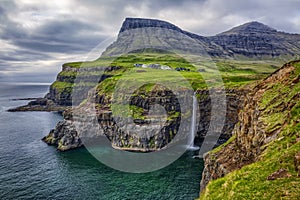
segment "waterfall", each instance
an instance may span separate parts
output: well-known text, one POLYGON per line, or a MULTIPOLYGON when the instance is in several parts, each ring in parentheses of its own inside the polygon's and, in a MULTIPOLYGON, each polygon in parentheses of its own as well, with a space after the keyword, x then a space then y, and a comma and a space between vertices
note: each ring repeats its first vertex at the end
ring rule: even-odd
POLYGON ((196 124, 197 116, 197 104, 198 106, 196 94, 194 91, 193 99, 192 116, 191 122, 191 126, 190 137, 188 150, 190 150, 194 151, 199 150, 199 147, 194 145, 194 141, 196 133, 196 126, 197 122, 196 124))

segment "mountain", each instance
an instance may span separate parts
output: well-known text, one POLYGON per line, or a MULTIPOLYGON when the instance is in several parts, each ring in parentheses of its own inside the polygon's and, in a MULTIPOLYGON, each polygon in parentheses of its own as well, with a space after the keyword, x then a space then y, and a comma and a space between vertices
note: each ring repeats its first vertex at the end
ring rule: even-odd
POLYGON ((241 56, 253 58, 265 58, 269 57, 273 58, 283 56, 298 56, 300 53, 300 34, 292 34, 280 32, 261 23, 257 22, 250 22, 237 27, 236 27, 225 32, 219 34, 215 36, 210 37, 211 41, 221 46, 224 50, 229 52, 232 55, 236 57, 241 56))
POLYGON ((174 52, 184 54, 194 54, 206 56, 210 55, 211 56, 225 57, 228 56, 221 46, 213 43, 207 38, 202 36, 185 31, 174 25, 168 22, 163 21, 154 19, 132 18, 126 18, 119 32, 117 39, 114 43, 110 45, 102 55, 105 56, 116 56, 131 52, 143 51, 143 49, 155 49, 159 51, 174 52))
POLYGON ((268 26, 256 21, 252 21, 254 22, 249 22, 239 26, 233 28, 229 30, 219 34, 217 35, 225 35, 242 34, 247 34, 249 35, 259 33, 261 34, 266 33, 273 33, 277 32, 276 30, 268 26))
POLYGON ((241 58, 262 59, 269 59, 279 57, 285 57, 289 59, 292 57, 299 57, 300 53, 300 35, 280 32, 268 26, 258 22, 250 22, 221 33, 214 36, 206 37, 185 31, 174 25, 168 22, 154 19, 132 18, 126 18, 120 30, 117 40, 107 48, 103 55, 117 55, 121 53, 133 51, 137 49, 149 48, 164 49, 170 51, 177 51, 189 53, 207 54, 213 57, 226 58, 233 58, 237 59, 241 58))

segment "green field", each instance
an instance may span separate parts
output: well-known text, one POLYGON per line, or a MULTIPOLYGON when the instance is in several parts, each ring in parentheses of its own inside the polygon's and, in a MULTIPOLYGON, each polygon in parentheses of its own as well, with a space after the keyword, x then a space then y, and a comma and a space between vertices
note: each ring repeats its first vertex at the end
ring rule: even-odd
MULTIPOLYGON (((201 59, 189 58, 188 57, 184 58, 174 54, 144 53, 136 53, 122 56, 117 58, 113 57, 101 57, 95 61, 85 62, 75 62, 63 64, 65 66, 69 66, 73 68, 90 68, 101 67, 105 68, 108 66, 119 66, 120 69, 112 71, 106 71, 102 72, 92 71, 82 73, 81 75, 88 76, 95 76, 103 74, 113 76, 105 80, 98 85, 98 91, 105 93, 110 93, 114 90, 114 86, 119 82, 119 84, 123 84, 122 87, 130 89, 131 86, 138 85, 142 85, 145 83, 158 83, 187 88, 192 88, 195 90, 202 89, 206 89, 209 87, 221 87, 223 83, 226 88, 234 88, 239 87, 251 82, 262 79, 280 67, 282 63, 275 61, 247 61, 225 60, 221 59, 217 60, 208 60, 202 61, 201 59), (167 70, 144 68, 138 68, 133 65, 136 64, 155 64, 166 65, 172 68, 174 70, 167 70), (185 71, 176 71, 175 68, 185 68, 185 71)), ((76 77, 77 73, 68 71, 63 71, 58 75, 65 76, 76 77)), ((53 86, 62 86, 62 84, 56 84, 53 86)))

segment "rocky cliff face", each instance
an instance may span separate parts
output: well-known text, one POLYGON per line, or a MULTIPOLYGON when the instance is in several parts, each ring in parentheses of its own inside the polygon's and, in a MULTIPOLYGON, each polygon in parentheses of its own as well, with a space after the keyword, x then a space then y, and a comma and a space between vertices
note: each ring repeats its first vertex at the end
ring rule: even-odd
POLYGON ((79 69, 77 68, 71 67, 67 65, 63 65, 62 67, 62 71, 58 74, 55 82, 51 85, 49 89, 49 93, 44 97, 51 100, 55 103, 59 105, 66 106, 71 106, 72 104, 72 85, 74 82, 76 78, 77 73, 79 69))
MULTIPOLYGON (((96 96, 97 105, 102 105, 97 108, 97 115, 98 123, 102 129, 96 134, 87 136, 90 137, 106 136, 110 141, 113 147, 116 148, 134 151, 140 151, 145 152, 158 150, 166 146, 176 135, 181 124, 180 106, 173 95, 171 91, 161 90, 154 90, 148 97, 144 94, 134 95, 131 100, 130 104, 136 107, 140 116, 134 120, 136 127, 130 131, 125 131, 119 127, 114 118, 111 109, 109 108, 110 100, 103 96, 96 96), (165 109, 167 116, 156 115, 154 119, 148 119, 150 106, 157 103, 165 109), (161 127, 157 133, 150 135, 147 133, 153 133, 160 125, 161 127), (148 124, 148 120, 152 120, 152 124, 148 124), (146 133, 137 135, 136 132, 140 133, 144 132, 146 133)), ((72 110, 67 110, 64 114, 64 120, 58 124, 56 128, 49 133, 43 140, 50 145, 56 145, 58 149, 62 151, 82 146, 82 142, 78 137, 85 137, 85 131, 79 131, 84 135, 79 135, 74 128, 72 114, 72 110)), ((217 145, 224 142, 230 137, 234 126, 237 121, 237 114, 241 104, 242 91, 231 90, 227 92, 227 113, 225 123, 222 134, 217 145)), ((199 99, 199 124, 195 142, 200 145, 204 138, 208 129, 211 113, 210 99, 207 90, 196 92, 199 99)), ((87 135, 91 125, 88 123, 79 129, 87 130, 87 135)), ((190 130, 190 122, 182 129, 190 130)), ((191 98, 190 93, 182 94, 187 98, 191 98)), ((79 110, 86 109, 83 105, 79 110)))
MULTIPOLYGON (((234 136, 225 145, 210 152, 204 157, 205 166, 202 177, 201 188, 203 199, 211 199, 216 194, 210 190, 213 188, 204 189, 211 180, 212 182, 212 188, 214 184, 213 180, 223 177, 228 174, 222 181, 223 185, 220 189, 219 196, 223 192, 222 187, 227 184, 232 185, 228 181, 233 179, 239 182, 243 180, 243 174, 247 173, 246 178, 252 175, 258 177, 255 183, 257 188, 259 184, 264 184, 263 180, 269 180, 268 175, 272 177, 284 172, 284 177, 291 177, 293 173, 298 174, 297 164, 294 165, 295 153, 300 150, 299 144, 300 122, 299 104, 300 96, 299 90, 300 78, 300 62, 292 62, 285 65, 253 88, 250 93, 245 95, 243 107, 239 114, 239 119, 234 129, 234 136), (261 164, 252 164, 257 169, 251 168, 251 163, 263 163, 261 164), (287 167, 287 169, 280 169, 280 167, 287 167), (249 165, 247 169, 242 167, 249 165), (240 173, 239 178, 235 174, 240 173), (277 168, 281 170, 276 172, 277 168), (289 171, 288 176, 286 172, 289 171), (282 146, 283 144, 288 146, 282 146)), ((223 196, 229 198, 236 197, 233 190, 231 197, 227 189, 223 196)), ((242 189, 238 187, 246 193, 246 187, 250 188, 252 183, 246 182, 242 189)), ((269 188, 272 184, 267 182, 265 186, 269 188)), ((287 186, 286 190, 289 190, 287 186)))

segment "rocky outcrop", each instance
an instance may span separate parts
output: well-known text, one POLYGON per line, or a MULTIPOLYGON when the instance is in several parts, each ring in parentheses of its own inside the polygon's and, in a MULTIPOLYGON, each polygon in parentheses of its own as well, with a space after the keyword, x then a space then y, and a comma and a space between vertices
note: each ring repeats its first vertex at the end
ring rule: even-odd
MULTIPOLYGON (((245 95, 243 107, 238 116, 238 122, 235 126, 233 133, 233 137, 222 148, 218 148, 206 154, 204 158, 205 166, 202 176, 201 187, 201 191, 206 193, 202 195, 209 195, 209 191, 204 189, 210 181, 220 178, 236 170, 238 170, 249 164, 263 160, 263 153, 267 151, 271 151, 273 147, 268 148, 268 145, 274 144, 274 141, 281 141, 289 146, 296 144, 300 140, 295 138, 299 137, 297 127, 300 121, 300 116, 297 110, 299 105, 300 95, 298 90, 299 86, 299 78, 300 74, 298 61, 288 63, 255 86, 249 93, 245 95)), ((278 174, 278 176, 287 175, 287 171, 279 171, 273 173, 274 177, 278 174)), ((295 169, 297 172, 298 166, 297 153, 295 159, 295 169)), ((288 157, 287 151, 285 156, 288 157)), ((280 166, 280 162, 276 165, 280 166)), ((250 170, 247 174, 251 174, 250 170)), ((268 162, 274 162, 273 160, 268 162)), ((270 177, 273 177, 271 173, 270 177)))
POLYGON ((67 120, 65 120, 60 122, 56 125, 55 129, 52 129, 48 135, 41 139, 45 142, 50 145, 55 145, 60 151, 64 151, 80 147, 82 146, 82 142, 76 130, 76 128, 72 122, 67 120))
POLYGON ((68 107, 60 105, 59 105, 55 103, 51 100, 47 98, 35 98, 34 100, 30 99, 32 100, 26 105, 15 108, 12 108, 7 111, 10 112, 15 112, 34 111, 42 111, 49 112, 53 111, 58 112, 62 112, 68 107))

